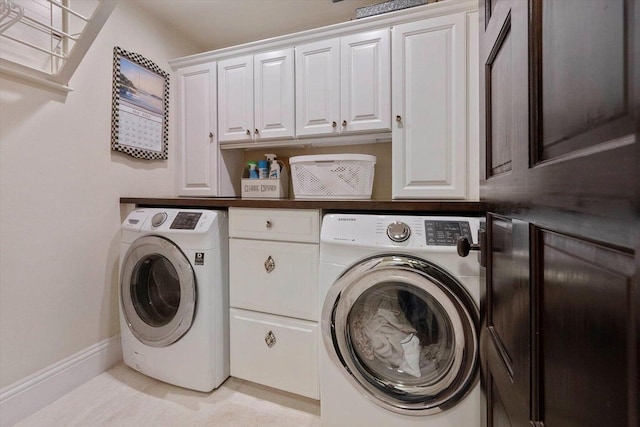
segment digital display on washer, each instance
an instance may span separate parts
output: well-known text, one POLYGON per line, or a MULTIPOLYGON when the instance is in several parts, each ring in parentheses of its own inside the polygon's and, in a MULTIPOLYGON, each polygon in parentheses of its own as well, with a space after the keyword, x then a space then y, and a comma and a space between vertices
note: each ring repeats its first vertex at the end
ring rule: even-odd
POLYGON ((203 213, 197 212, 179 212, 171 224, 170 229, 194 230, 199 220, 203 213))
POLYGON ((473 242, 469 222, 465 221, 447 221, 425 220, 426 245, 451 246, 455 246, 457 243, 457 238, 461 236, 468 238, 470 242, 473 242))

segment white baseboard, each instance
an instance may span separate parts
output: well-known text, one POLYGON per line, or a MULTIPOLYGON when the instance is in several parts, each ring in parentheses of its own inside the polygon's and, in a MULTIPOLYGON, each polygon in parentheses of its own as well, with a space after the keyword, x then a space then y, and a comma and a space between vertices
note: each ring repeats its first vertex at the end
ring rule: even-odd
POLYGON ((19 381, 0 389, 0 427, 8 427, 12 425, 54 401, 96 376, 104 372, 122 360, 122 352, 120 334, 110 338, 89 347, 19 381))

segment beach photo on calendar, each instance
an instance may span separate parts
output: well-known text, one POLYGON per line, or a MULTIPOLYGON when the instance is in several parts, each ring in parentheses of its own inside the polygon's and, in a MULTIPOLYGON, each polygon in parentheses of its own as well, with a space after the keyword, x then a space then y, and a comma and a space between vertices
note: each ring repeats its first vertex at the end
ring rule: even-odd
POLYGON ((164 101, 163 99, 165 79, 161 76, 152 72, 141 66, 122 57, 120 59, 120 84, 119 89, 121 100, 130 103, 137 107, 153 113, 162 115, 164 112, 164 101))

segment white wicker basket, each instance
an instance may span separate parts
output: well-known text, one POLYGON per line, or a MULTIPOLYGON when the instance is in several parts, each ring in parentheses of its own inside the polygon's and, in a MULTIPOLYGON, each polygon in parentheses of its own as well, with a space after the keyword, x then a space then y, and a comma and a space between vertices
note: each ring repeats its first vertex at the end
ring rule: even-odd
POLYGON ((375 156, 358 154, 334 154, 330 155, 311 155, 291 157, 289 161, 291 170, 294 198, 324 198, 347 199, 367 199, 371 198, 374 175, 375 156))

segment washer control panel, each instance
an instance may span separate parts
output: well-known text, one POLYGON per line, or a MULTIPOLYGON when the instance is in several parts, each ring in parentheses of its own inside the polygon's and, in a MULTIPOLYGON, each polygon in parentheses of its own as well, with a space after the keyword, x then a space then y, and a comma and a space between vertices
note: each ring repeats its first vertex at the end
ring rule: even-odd
POLYGON ((477 217, 447 216, 391 215, 344 214, 328 214, 324 216, 321 231, 321 241, 335 244, 368 247, 400 248, 407 250, 425 248, 448 250, 455 250, 458 237, 466 237, 470 242, 475 243, 481 219, 477 217))
POLYGON ((456 246, 458 237, 466 237, 469 241, 473 242, 471 230, 469 221, 458 221, 436 220, 424 220, 426 243, 427 245, 444 246, 456 246))

